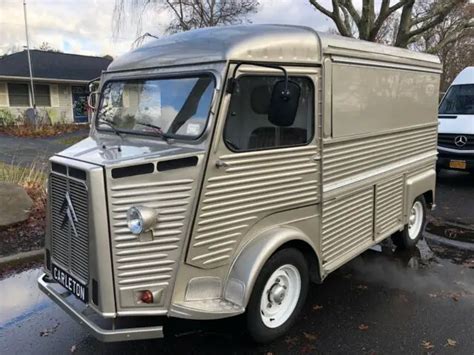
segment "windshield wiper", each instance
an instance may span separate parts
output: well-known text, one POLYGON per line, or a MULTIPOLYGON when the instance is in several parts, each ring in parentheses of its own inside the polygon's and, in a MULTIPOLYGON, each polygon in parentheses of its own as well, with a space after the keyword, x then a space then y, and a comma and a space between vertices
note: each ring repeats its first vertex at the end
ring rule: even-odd
POLYGON ((157 134, 158 136, 164 138, 168 143, 170 139, 173 139, 173 136, 172 136, 167 133, 163 131, 161 127, 148 123, 145 122, 135 121, 135 124, 141 125, 146 127, 153 128, 157 134))
POLYGON ((121 138, 123 139, 123 137, 121 133, 115 126, 115 122, 108 120, 104 118, 99 118, 98 120, 99 122, 104 124, 111 128, 113 132, 121 138))

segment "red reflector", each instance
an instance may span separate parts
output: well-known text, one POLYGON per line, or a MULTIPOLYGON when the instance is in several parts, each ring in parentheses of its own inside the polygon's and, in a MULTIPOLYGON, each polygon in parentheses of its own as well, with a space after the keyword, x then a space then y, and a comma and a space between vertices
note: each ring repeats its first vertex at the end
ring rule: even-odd
POLYGON ((140 298, 142 302, 146 303, 148 304, 153 303, 153 293, 151 291, 147 290, 145 291, 143 291, 140 298))

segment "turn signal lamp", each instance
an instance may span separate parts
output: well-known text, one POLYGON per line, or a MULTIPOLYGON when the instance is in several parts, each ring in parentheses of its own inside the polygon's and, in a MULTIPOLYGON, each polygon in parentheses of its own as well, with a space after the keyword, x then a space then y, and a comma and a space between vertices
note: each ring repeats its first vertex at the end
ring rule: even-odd
POLYGON ((153 297, 153 293, 149 290, 146 290, 142 292, 140 299, 143 303, 149 304, 153 303, 154 299, 153 297))

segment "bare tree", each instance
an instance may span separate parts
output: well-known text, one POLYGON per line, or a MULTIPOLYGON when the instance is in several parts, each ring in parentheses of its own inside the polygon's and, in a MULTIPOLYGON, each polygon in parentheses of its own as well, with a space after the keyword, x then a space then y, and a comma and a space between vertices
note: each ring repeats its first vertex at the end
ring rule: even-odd
POLYGON ((166 26, 166 32, 171 33, 206 27, 212 27, 222 25, 226 25, 239 24, 245 22, 249 22, 248 15, 257 11, 259 6, 258 0, 116 0, 114 11, 114 32, 117 36, 125 21, 127 15, 132 16, 137 27, 137 35, 141 34, 141 28, 143 15, 148 11, 159 13, 166 10, 171 16, 170 22, 166 26))
MULTIPOLYGON (((413 49, 438 55, 443 65, 443 71, 441 79, 441 90, 446 90, 449 85, 457 74, 467 66, 474 66, 474 3, 466 3, 455 7, 442 23, 428 30, 419 36, 409 47, 413 49)), ((419 5, 416 11, 424 11, 429 4, 429 0, 420 0, 419 5)))
POLYGON ((43 41, 39 47, 37 47, 37 49, 43 51, 55 52, 59 52, 61 51, 57 49, 52 46, 49 42, 43 41))
POLYGON ((419 36, 442 23, 445 19, 455 8, 468 3, 468 0, 433 0, 424 2, 423 11, 415 11, 416 0, 399 0, 395 2, 390 0, 382 0, 378 11, 375 6, 375 0, 363 0, 361 9, 357 9, 352 0, 332 0, 332 9, 325 8, 318 0, 308 0, 316 9, 333 20, 340 34, 349 37, 357 37, 364 40, 385 42, 389 37, 387 33, 383 34, 383 31, 392 31, 391 35, 393 38, 389 44, 405 48, 417 40, 419 36), (387 27, 387 21, 391 21, 392 25, 387 27))

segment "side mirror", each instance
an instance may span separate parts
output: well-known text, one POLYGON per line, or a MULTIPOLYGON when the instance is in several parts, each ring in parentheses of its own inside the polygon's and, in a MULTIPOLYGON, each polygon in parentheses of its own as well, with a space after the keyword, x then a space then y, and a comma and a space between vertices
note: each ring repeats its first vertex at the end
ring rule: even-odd
POLYGON ((287 127, 292 125, 296 117, 301 91, 301 87, 296 82, 284 80, 276 82, 273 88, 270 103, 268 118, 271 123, 277 126, 287 127))
POLYGON ((88 88, 89 92, 91 92, 98 91, 100 84, 100 78, 92 80, 88 84, 88 88))
POLYGON ((87 102, 89 107, 93 110, 97 109, 96 108, 96 106, 99 100, 100 94, 98 91, 94 91, 89 94, 87 102))

